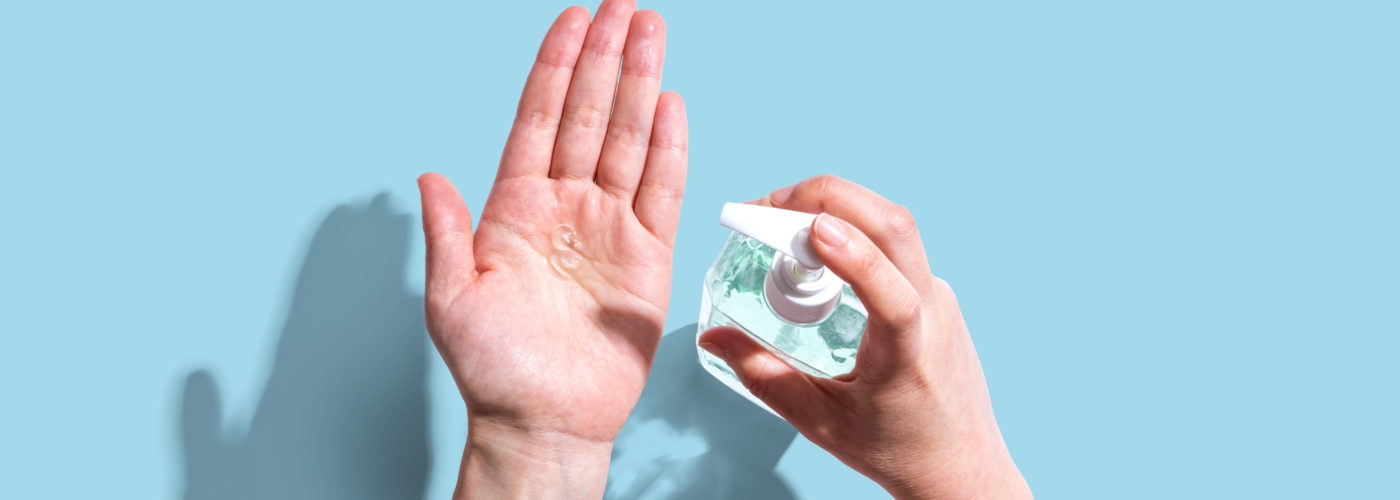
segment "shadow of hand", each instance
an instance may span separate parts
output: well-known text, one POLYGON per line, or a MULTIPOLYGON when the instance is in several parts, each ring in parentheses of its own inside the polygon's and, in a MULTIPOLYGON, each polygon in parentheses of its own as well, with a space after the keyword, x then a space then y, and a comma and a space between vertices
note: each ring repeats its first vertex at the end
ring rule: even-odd
POLYGON ((615 443, 610 474, 605 497, 611 499, 679 499, 683 500, 752 498, 770 500, 793 499, 794 495, 774 469, 798 433, 793 427, 756 406, 712 378, 699 364, 695 338, 697 325, 692 324, 668 333, 662 337, 656 359, 642 396, 615 443))
POLYGON ((394 211, 383 193, 365 206, 339 206, 326 217, 314 236, 299 275, 270 376, 245 435, 227 436, 217 384, 210 372, 199 370, 187 376, 181 414, 186 470, 185 499, 315 499, 423 498, 429 465, 426 413, 426 343, 421 298, 404 290, 404 271, 412 228, 410 216, 394 211))

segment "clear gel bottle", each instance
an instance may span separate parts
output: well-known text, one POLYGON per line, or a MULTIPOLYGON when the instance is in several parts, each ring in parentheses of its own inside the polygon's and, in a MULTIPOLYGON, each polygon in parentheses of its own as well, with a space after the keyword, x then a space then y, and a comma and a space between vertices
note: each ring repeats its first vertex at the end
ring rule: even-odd
MULTIPOLYGON (((867 311, 846 283, 825 268, 810 242, 810 227, 816 215, 754 205, 726 203, 721 214, 721 225, 735 231, 706 275, 703 291, 698 334, 717 326, 734 326, 795 367, 811 375, 830 378, 849 372, 854 366, 860 340, 866 324, 867 311)), ((774 412, 745 388, 725 362, 699 348, 700 365, 722 382, 767 411, 774 412)))

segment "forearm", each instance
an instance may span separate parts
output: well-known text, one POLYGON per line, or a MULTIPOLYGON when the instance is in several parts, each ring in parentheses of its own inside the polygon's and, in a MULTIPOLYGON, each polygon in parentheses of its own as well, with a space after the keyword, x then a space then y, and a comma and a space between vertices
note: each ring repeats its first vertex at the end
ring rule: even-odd
POLYGON ((595 499, 602 497, 613 443, 585 440, 560 434, 534 433, 510 427, 473 422, 469 427, 469 434, 454 498, 458 500, 487 498, 492 499, 595 499))

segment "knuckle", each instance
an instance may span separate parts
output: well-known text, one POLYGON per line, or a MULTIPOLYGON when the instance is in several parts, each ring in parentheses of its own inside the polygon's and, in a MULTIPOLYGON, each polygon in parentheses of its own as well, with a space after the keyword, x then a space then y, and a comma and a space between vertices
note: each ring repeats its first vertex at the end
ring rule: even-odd
POLYGON ((824 420, 809 429, 812 435, 811 440, 815 443, 831 443, 838 442, 838 435, 832 424, 824 420))
POLYGON ((956 302, 956 296, 954 291, 950 284, 944 280, 936 276, 933 276, 932 281, 933 297, 943 299, 951 299, 956 302))
POLYGON ((951 292, 952 288, 950 284, 945 280, 937 276, 933 276, 932 279, 933 287, 937 290, 947 292, 951 292))
POLYGON ((537 57, 537 64, 546 68, 558 70, 566 70, 570 69, 574 66, 578 52, 576 47, 572 48, 562 44, 546 48, 542 48, 537 57))
POLYGON ((866 250, 858 256, 857 267, 858 271, 864 276, 873 276, 881 269, 881 260, 879 255, 875 252, 866 250))
POLYGON ((577 104, 566 106, 563 113, 563 120, 571 126, 594 130, 601 128, 606 124, 608 117, 607 111, 593 104, 577 104))
POLYGON ((675 134, 660 133, 651 136, 650 143, 650 147, 654 149, 682 154, 683 155, 688 152, 688 142, 683 134, 675 134))
POLYGON ((746 373, 740 375, 740 380, 744 387, 757 398, 764 401, 767 395, 768 385, 765 381, 746 373))
POLYGON ((911 210, 902 205, 894 205, 889 209, 886 219, 888 229, 893 236, 902 240, 915 237, 918 233, 917 225, 911 210))
POLYGON ((551 129, 557 126, 560 118, 558 114, 542 109, 527 109, 521 108, 517 110, 515 119, 517 124, 532 129, 551 129))
POLYGON ((607 60, 621 58, 624 46, 624 39, 618 37, 606 36, 601 36, 584 45, 583 52, 591 58, 607 60))
POLYGON ((648 143, 650 139, 650 130, 644 130, 632 123, 624 123, 614 122, 609 126, 608 135, 608 140, 627 149, 638 150, 646 149, 648 143))
POLYGON ((845 180, 833 174, 822 174, 808 179, 802 183, 821 198, 825 198, 826 196, 834 193, 840 183, 845 180))
POLYGON ((661 62, 656 54, 639 51, 641 53, 631 57, 631 59, 624 59, 621 66, 620 74, 625 76, 638 78, 650 81, 659 80, 662 69, 661 62))
POLYGON ((891 318, 888 319, 896 326, 904 327, 916 325, 921 320, 922 312, 922 304, 917 294, 912 293, 902 294, 902 298, 891 308, 891 318))

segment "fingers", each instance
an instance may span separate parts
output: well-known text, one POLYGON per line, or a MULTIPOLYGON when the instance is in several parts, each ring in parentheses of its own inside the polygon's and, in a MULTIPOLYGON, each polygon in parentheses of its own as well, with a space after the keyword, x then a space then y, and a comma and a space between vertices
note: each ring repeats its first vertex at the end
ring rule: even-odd
POLYGON ((925 292, 932 290, 933 280, 922 241, 912 215, 907 209, 888 200, 862 186, 833 175, 823 175, 803 180, 796 185, 780 189, 759 200, 758 204, 811 213, 828 213, 850 222, 873 241, 895 266, 901 270, 918 289, 925 292))
POLYGON ((747 389, 781 416, 794 423, 832 413, 829 407, 831 401, 814 383, 810 377, 780 359, 739 330, 731 327, 718 327, 706 331, 699 339, 699 346, 727 363, 747 389))
POLYGON ((545 36, 525 85, 517 110, 516 118, 508 138, 497 175, 498 179, 520 176, 544 176, 548 174, 564 102, 589 22, 587 9, 575 6, 567 9, 558 17, 545 36))
POLYGON ((182 431, 189 464, 200 469, 222 465, 211 461, 219 458, 222 452, 219 437, 223 432, 221 398, 215 379, 207 370, 198 370, 188 375, 185 382, 182 415, 182 431))
POLYGON ((873 351, 879 359, 893 353, 919 353, 912 344, 913 333, 920 331, 922 299, 918 292, 902 273, 869 238, 849 223, 824 212, 813 222, 811 242, 825 266, 850 285, 869 313, 868 324, 876 328, 867 328, 866 335, 862 340, 862 354, 873 351), (867 341, 877 344, 872 351, 865 351, 867 341))
POLYGON ((660 87, 665 48, 665 25, 660 15, 653 11, 643 10, 634 14, 629 27, 621 65, 620 79, 617 87, 616 104, 609 123, 598 164, 597 181, 600 187, 625 200, 631 201, 645 164, 660 87))
POLYGON ((470 212, 456 189, 445 177, 435 173, 428 173, 419 177, 418 182, 422 203, 423 223, 427 249, 427 277, 426 292, 429 299, 454 296, 477 275, 473 254, 473 238, 470 212))
POLYGON ((672 91, 661 94, 658 102, 645 165, 636 194, 634 209, 639 221, 654 235, 669 245, 674 243, 676 228, 680 212, 686 177, 688 144, 688 132, 685 106, 680 96, 672 91))
POLYGON ((563 106, 558 135, 555 141, 550 176, 557 179, 593 179, 611 110, 618 78, 619 66, 630 21, 635 11, 633 0, 605 0, 590 25, 570 81, 563 106))

